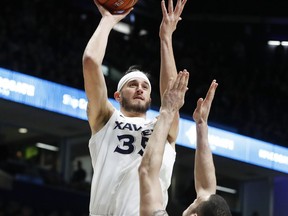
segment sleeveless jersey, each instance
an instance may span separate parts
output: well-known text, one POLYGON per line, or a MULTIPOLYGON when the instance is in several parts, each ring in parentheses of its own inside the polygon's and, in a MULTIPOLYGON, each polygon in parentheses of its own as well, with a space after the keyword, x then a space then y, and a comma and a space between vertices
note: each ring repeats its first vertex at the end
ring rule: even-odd
MULTIPOLYGON (((132 118, 126 117, 117 110, 115 110, 111 117, 104 127, 90 138, 89 143, 89 147, 93 169, 93 175, 91 187, 90 204, 89 208, 91 216, 101 215, 110 216, 139 216, 140 196, 138 170, 146 144, 153 130, 156 120, 148 121, 143 118, 134 117, 132 118)), ((165 209, 168 201, 168 191, 171 181, 172 172, 175 160, 176 152, 168 142, 166 142, 162 166, 160 172, 160 179, 163 195, 164 205, 165 209)))

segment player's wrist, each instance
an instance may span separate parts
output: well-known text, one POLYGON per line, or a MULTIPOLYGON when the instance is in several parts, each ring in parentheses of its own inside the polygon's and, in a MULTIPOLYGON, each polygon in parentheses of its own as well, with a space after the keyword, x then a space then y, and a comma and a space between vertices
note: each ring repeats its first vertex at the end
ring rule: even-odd
POLYGON ((178 111, 175 109, 161 108, 160 111, 160 115, 166 116, 169 117, 174 116, 174 114, 178 111))
POLYGON ((160 39, 162 42, 167 41, 168 42, 172 41, 172 34, 164 33, 166 34, 160 34, 160 39))
POLYGON ((200 122, 196 122, 196 127, 200 129, 207 128, 208 126, 207 121, 198 121, 200 122))
POLYGON ((112 30, 112 28, 119 22, 115 20, 112 15, 106 15, 108 16, 103 16, 101 20, 101 25, 102 23, 104 27, 110 30, 112 30))

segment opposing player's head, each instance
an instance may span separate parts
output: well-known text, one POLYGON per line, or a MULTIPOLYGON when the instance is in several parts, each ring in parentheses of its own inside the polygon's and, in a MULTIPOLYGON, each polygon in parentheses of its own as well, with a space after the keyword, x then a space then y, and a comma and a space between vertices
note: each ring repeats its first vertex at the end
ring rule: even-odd
POLYGON ((219 195, 215 194, 211 194, 206 200, 201 199, 197 199, 183 212, 183 216, 232 216, 230 209, 227 203, 224 198, 219 195))
POLYGON ((123 77, 120 80, 117 87, 117 91, 114 93, 114 97, 120 104, 122 109, 123 109, 127 112, 139 113, 142 114, 146 113, 150 106, 151 102, 151 84, 148 77, 145 73, 134 67, 130 67, 123 77))

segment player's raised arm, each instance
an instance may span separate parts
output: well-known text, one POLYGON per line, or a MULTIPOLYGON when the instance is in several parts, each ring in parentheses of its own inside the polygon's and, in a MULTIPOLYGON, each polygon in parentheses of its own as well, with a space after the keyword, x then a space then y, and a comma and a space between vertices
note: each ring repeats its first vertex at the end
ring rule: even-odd
POLYGON ((197 139, 195 161, 194 176, 195 174, 195 188, 197 193, 197 197, 202 196, 208 196, 216 193, 216 180, 215 169, 212 154, 209 146, 208 137, 208 123, 207 123, 210 110, 211 106, 215 93, 218 83, 214 80, 213 80, 207 93, 205 99, 201 98, 197 100, 197 106, 193 114, 193 118, 196 124, 196 129, 197 139))
POLYGON ((209 145, 208 138, 208 118, 211 106, 215 93, 218 83, 214 80, 213 80, 207 93, 205 98, 199 98, 197 102, 197 106, 193 114, 193 118, 196 124, 196 146, 194 174, 195 187, 197 196, 193 203, 191 203, 187 209, 183 212, 182 216, 200 215, 223 216, 232 216, 229 206, 224 198, 216 193, 216 177, 215 170, 212 153, 209 145))
MULTIPOLYGON (((181 19, 181 15, 187 0, 178 0, 174 8, 173 0, 168 0, 168 5, 166 8, 165 0, 161 1, 162 16, 163 16, 159 31, 160 43, 161 64, 160 65, 160 91, 161 97, 167 87, 168 82, 170 77, 176 78, 177 74, 177 70, 174 57, 172 42, 172 36, 176 28, 178 23, 181 19)), ((175 113, 175 119, 170 130, 168 139, 170 143, 175 143, 178 133, 178 129, 179 113, 175 113)))
POLYGON ((155 215, 155 212, 159 210, 161 211, 165 210, 164 207, 161 187, 159 177, 160 168, 162 164, 165 142, 166 144, 166 139, 173 120, 172 116, 183 106, 184 102, 184 97, 187 90, 187 86, 189 77, 189 72, 180 72, 174 82, 172 78, 169 82, 167 89, 163 95, 160 112, 160 114, 158 118, 152 134, 148 142, 140 165, 138 171, 139 171, 140 189, 140 216, 148 216, 155 215))
POLYGON ((101 68, 107 45, 108 39, 109 34, 113 27, 129 13, 131 9, 123 14, 117 15, 113 15, 103 7, 97 3, 97 0, 94 1, 100 12, 102 16, 99 24, 94 33, 90 39, 85 49, 82 60, 83 64, 84 85, 86 94, 88 99, 88 103, 87 112, 88 118, 92 133, 93 134, 103 127, 111 115, 114 109, 108 100, 107 89, 104 77, 101 68))

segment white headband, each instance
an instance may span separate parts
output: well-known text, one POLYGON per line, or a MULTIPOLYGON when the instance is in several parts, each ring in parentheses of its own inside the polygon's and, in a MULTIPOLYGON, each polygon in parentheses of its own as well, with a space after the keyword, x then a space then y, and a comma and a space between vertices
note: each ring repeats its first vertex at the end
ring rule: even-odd
POLYGON ((137 70, 138 71, 134 71, 127 74, 122 77, 119 82, 117 88, 118 93, 126 83, 131 80, 137 78, 143 78, 148 84, 151 90, 151 84, 147 76, 142 72, 137 70))

